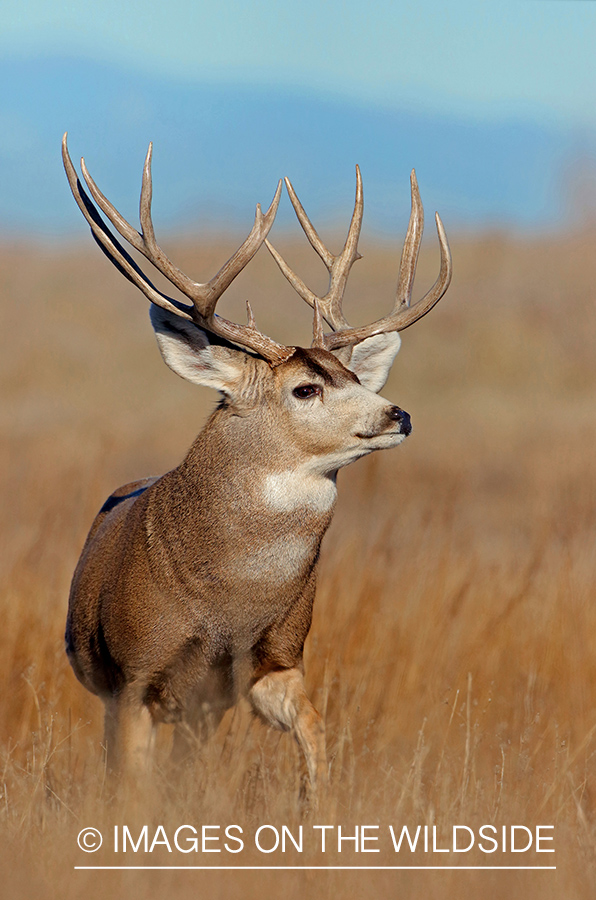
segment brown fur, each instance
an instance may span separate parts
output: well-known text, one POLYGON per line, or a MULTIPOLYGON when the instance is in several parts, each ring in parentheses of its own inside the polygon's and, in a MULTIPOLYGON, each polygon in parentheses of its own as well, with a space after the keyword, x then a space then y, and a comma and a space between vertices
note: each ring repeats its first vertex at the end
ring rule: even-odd
POLYGON ((73 578, 66 631, 66 649, 78 679, 106 703, 106 738, 111 769, 147 767, 156 723, 175 723, 175 756, 187 755, 194 735, 205 736, 240 695, 248 697, 256 712, 276 727, 293 732, 304 753, 312 786, 326 778, 323 724, 304 691, 302 653, 311 622, 320 545, 333 515, 336 468, 375 448, 375 440, 400 441, 402 432, 387 412, 396 409, 360 384, 358 377, 326 350, 297 350, 287 362, 275 367, 234 348, 207 344, 202 330, 179 332, 178 322, 161 311, 154 322, 167 361, 172 365, 171 347, 200 373, 196 379, 219 377, 224 398, 180 465, 162 477, 124 485, 107 500, 93 524, 73 578), (305 401, 296 398, 292 388, 313 382, 321 394, 305 401))

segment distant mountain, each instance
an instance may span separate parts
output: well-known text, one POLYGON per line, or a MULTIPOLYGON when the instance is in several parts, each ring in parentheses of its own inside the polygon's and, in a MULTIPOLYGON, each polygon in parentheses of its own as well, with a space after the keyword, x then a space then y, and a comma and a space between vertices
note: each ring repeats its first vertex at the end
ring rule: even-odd
MULTIPOLYGON (((63 130, 69 130, 69 145, 74 159, 83 154, 98 184, 126 216, 135 220, 142 163, 149 139, 154 141, 154 220, 161 229, 211 224, 244 227, 251 223, 255 202, 269 203, 278 177, 289 174, 308 210, 318 221, 347 223, 353 200, 355 162, 363 168, 368 226, 381 230, 400 229, 407 214, 409 169, 415 165, 427 211, 438 209, 449 226, 472 228, 483 224, 549 228, 561 218, 562 176, 578 145, 574 133, 520 120, 491 124, 366 106, 296 88, 292 91, 246 85, 183 83, 78 60, 0 61, 0 234, 64 234, 80 232, 81 222, 62 172, 59 149, 63 130)), ((280 214, 281 223, 290 221, 288 203, 280 214)))

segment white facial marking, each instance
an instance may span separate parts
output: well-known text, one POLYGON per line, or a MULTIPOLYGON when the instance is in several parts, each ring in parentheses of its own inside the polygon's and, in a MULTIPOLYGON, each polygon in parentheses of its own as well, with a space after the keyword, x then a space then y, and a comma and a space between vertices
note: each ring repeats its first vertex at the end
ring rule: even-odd
POLYGON ((329 478, 315 475, 297 469, 267 475, 264 482, 264 494, 267 505, 278 511, 291 511, 297 508, 306 507, 316 512, 325 513, 334 505, 337 493, 334 481, 329 478))

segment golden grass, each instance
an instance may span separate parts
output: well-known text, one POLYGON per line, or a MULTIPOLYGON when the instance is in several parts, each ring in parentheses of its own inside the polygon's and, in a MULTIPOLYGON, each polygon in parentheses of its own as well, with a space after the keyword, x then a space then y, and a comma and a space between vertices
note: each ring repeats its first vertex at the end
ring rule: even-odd
MULTIPOLYGON (((91 519, 109 492, 125 480, 164 471, 179 462, 215 398, 176 379, 162 364, 150 331, 143 300, 92 248, 60 250, 15 246, 0 251, 0 285, 2 292, 0 543, 2 547, 0 677, 5 686, 0 711, 0 819, 4 895, 24 898, 242 896, 460 897, 465 891, 488 897, 592 898, 595 878, 596 616, 594 597, 596 513, 596 420, 594 416, 596 323, 594 233, 521 242, 500 233, 454 241, 455 283, 439 308, 404 336, 404 346, 384 394, 411 412, 415 434, 401 449, 370 457, 341 473, 339 507, 324 546, 314 621, 306 652, 307 684, 327 723, 332 786, 320 813, 303 821, 297 801, 297 753, 290 739, 261 727, 242 705, 229 714, 192 772, 178 778, 167 769, 167 733, 160 745, 161 773, 145 798, 129 805, 110 797, 103 770, 101 704, 77 683, 64 656, 62 638, 69 581, 91 519), (238 856, 167 853, 116 855, 103 848, 96 856, 78 851, 75 837, 83 826, 94 825, 110 835, 115 824, 139 828, 143 821, 172 834, 180 824, 241 825, 247 836, 264 823, 305 828, 305 851, 262 855, 249 846, 238 856), (394 854, 387 833, 389 826, 436 825, 443 837, 455 825, 555 825, 555 854, 394 854), (558 865, 554 871, 333 872, 74 872, 73 865, 128 864, 309 865, 558 865), (345 834, 358 825, 380 825, 380 854, 319 852, 313 842, 313 823, 340 825, 345 834)), ((308 341, 309 317, 263 252, 232 288, 224 308, 237 317, 249 295, 262 329, 288 342, 308 341)), ((380 314, 393 289, 396 248, 364 248, 365 258, 355 269, 347 307, 355 322, 380 314)), ((179 242, 176 259, 191 275, 208 275, 234 246, 226 237, 197 253, 189 242, 179 242)), ((280 245, 316 288, 324 282, 303 246, 280 245)), ((421 257, 419 283, 431 283, 436 263, 435 248, 421 257)))

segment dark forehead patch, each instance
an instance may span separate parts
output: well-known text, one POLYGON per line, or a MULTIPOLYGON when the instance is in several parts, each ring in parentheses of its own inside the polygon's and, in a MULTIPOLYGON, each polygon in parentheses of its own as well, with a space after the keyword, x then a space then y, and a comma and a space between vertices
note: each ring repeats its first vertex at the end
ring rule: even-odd
POLYGON ((358 377, 348 369, 329 351, 316 348, 297 348, 290 362, 297 362, 308 369, 314 374, 320 376, 328 385, 339 387, 348 382, 360 383, 358 377))

